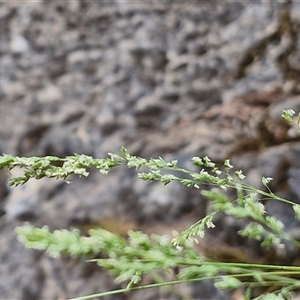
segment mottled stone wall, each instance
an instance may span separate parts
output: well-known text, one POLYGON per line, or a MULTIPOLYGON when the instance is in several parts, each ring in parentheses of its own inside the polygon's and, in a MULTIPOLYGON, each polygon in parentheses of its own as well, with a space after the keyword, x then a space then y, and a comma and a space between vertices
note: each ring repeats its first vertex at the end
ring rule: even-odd
MULTIPOLYGON (((189 166, 189 157, 207 155, 217 161, 231 157, 236 165, 244 168, 251 183, 259 185, 260 175, 275 177, 274 189, 283 195, 299 201, 299 140, 291 128, 281 120, 281 109, 292 108, 300 111, 299 82, 299 16, 300 4, 295 1, 279 2, 217 2, 213 1, 185 2, 121 2, 106 3, 98 1, 41 1, 21 3, 15 2, 0 3, 0 151, 16 155, 54 155, 63 156, 77 152, 100 157, 109 152, 118 152, 121 146, 125 146, 134 154, 148 157, 161 155, 167 158, 177 158, 182 166, 189 166)), ((106 275, 80 263, 75 267, 76 261, 53 261, 43 255, 26 250, 15 239, 13 228, 25 220, 40 226, 47 224, 52 228, 62 228, 100 223, 106 220, 122 219, 125 228, 158 221, 171 222, 186 214, 191 214, 190 221, 206 212, 206 204, 197 191, 187 190, 175 184, 164 187, 159 184, 145 184, 137 179, 134 171, 119 168, 107 177, 92 172, 88 179, 74 179, 71 186, 51 180, 32 182, 15 189, 6 189, 6 174, 1 175, 2 188, 0 192, 2 208, 6 213, 1 218, 0 234, 2 242, 1 250, 0 294, 2 298, 27 299, 63 299, 108 289, 112 282, 106 275)), ((188 291, 196 298, 203 299, 206 294, 199 295, 199 287, 188 291)), ((232 232, 228 229, 219 233, 226 241, 232 232)), ((286 209, 279 206, 273 211, 281 217, 286 209)), ((157 298, 174 299, 172 295, 158 294, 157 298)), ((215 294, 215 299, 228 299, 228 295, 215 294)), ((206 285, 206 290, 212 294, 217 292, 206 285)))

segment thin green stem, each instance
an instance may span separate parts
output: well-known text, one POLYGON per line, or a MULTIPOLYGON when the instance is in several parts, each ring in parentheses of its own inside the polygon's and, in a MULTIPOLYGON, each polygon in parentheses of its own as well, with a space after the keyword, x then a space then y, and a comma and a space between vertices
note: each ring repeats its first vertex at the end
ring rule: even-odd
POLYGON ((177 261, 178 265, 193 266, 212 265, 218 267, 234 268, 253 269, 258 269, 263 270, 261 269, 270 270, 277 270, 288 271, 299 272, 300 275, 300 267, 296 266, 287 266, 269 265, 261 264, 241 263, 231 263, 212 261, 203 261, 199 263, 199 262, 193 260, 189 261, 187 260, 185 261, 177 261))
POLYGON ((85 296, 69 299, 70 300, 84 300, 93 299, 97 297, 100 297, 112 295, 134 291, 161 287, 169 285, 173 285, 178 284, 195 282, 199 281, 210 280, 214 280, 219 278, 219 276, 212 276, 210 277, 201 278, 189 279, 177 280, 173 281, 158 283, 148 285, 133 287, 128 289, 128 288, 104 292, 96 294, 85 296))
MULTIPOLYGON (((201 281, 210 280, 215 280, 220 278, 220 276, 213 276, 209 277, 197 278, 171 281, 167 282, 162 282, 148 285, 122 289, 104 292, 91 295, 73 298, 69 300, 84 300, 93 299, 97 297, 101 297, 123 293, 152 288, 165 287, 163 286, 171 285, 201 281)), ((284 278, 277 275, 298 275, 300 272, 277 272, 273 273, 265 272, 259 272, 261 276, 267 276, 271 279, 272 278, 273 280, 266 280, 262 282, 246 282, 242 283, 243 286, 247 286, 251 284, 252 287, 267 286, 285 285, 289 285, 293 284, 294 288, 296 288, 295 280, 297 282, 299 282, 295 279, 288 278, 284 278)), ((241 274, 225 275, 221 277, 228 276, 233 276, 237 278, 246 277, 254 277, 253 272, 247 272, 249 273, 241 274)), ((271 267, 277 267, 275 266, 268 266, 271 267)))

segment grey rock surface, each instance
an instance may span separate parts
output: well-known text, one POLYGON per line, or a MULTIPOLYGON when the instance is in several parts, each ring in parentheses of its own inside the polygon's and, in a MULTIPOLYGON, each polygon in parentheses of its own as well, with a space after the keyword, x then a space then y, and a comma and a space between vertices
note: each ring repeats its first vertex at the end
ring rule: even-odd
MULTIPOLYGON (((118 152, 121 146, 127 147, 131 153, 149 158, 160 156, 179 159, 179 165, 188 166, 190 157, 207 155, 219 163, 227 158, 232 158, 233 164, 244 169, 250 183, 260 187, 260 176, 274 177, 274 192, 281 193, 299 203, 299 138, 292 128, 280 118, 282 109, 299 110, 299 16, 300 4, 295 1, 216 2, 212 1, 186 2, 122 2, 81 1, 0 2, 0 152, 21 156, 40 155, 66 156, 75 153, 83 153, 99 157, 107 156, 107 152, 118 152)), ((81 264, 77 267, 75 260, 52 261, 43 254, 26 250, 16 239, 13 228, 27 220, 40 227, 46 224, 52 229, 98 223, 125 218, 125 222, 150 229, 153 223, 170 224, 191 213, 190 223, 207 212, 206 202, 199 193, 176 185, 164 187, 157 183, 145 184, 137 179, 135 171, 118 168, 106 177, 93 171, 87 179, 72 178, 72 186, 50 180, 31 181, 23 187, 7 188, 7 173, 0 173, 0 209, 6 212, 0 219, 1 250, 0 299, 63 299, 113 289, 113 280, 93 266, 81 264)), ((228 299, 229 295, 215 290, 209 285, 205 289, 212 299, 228 299)), ((174 295, 160 291, 149 294, 149 298, 177 299, 174 295)), ((195 286, 184 291, 193 297, 205 300, 195 286)), ((277 207, 273 209, 286 222, 282 213, 285 208, 277 207)), ((115 296, 107 299, 130 299, 131 296, 115 296)), ((293 223, 289 228, 293 231, 297 224, 293 223)), ((139 298, 138 293, 131 297, 139 298)))

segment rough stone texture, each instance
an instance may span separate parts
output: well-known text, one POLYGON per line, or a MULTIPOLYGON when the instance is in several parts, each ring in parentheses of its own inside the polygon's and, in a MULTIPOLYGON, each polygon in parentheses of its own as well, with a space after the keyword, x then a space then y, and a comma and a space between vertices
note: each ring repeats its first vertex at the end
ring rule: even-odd
MULTIPOLYGON (((300 202, 299 179, 299 138, 295 130, 281 119, 281 110, 289 108, 300 111, 299 16, 300 4, 295 1, 216 2, 212 1, 186 2, 118 2, 80 1, 1 2, 0 10, 0 152, 16 155, 53 155, 64 156, 76 152, 101 157, 110 152, 118 152, 121 146, 125 146, 134 154, 148 157, 159 156, 178 159, 181 165, 188 166, 190 157, 207 155, 219 162, 231 156, 235 165, 244 169, 250 183, 260 187, 260 176, 274 176, 273 190, 295 201, 300 202)), ((75 266, 76 261, 53 261, 41 254, 25 250, 16 240, 13 227, 27 220, 39 226, 46 224, 53 228, 99 224, 110 227, 122 219, 122 228, 141 227, 151 231, 151 226, 159 221, 171 228, 174 221, 187 214, 190 223, 206 213, 206 202, 198 193, 176 185, 144 184, 136 178, 135 172, 120 168, 105 177, 95 172, 87 179, 74 178, 71 186, 49 180, 32 181, 22 187, 8 189, 6 185, 8 174, 0 173, 0 208, 6 212, 0 219, 1 250, 0 297, 4 299, 64 299, 111 288, 114 281, 91 266, 75 266)), ((219 293, 208 285, 183 290, 194 298, 205 299, 198 289, 205 289, 212 299, 228 299, 228 294, 219 293)), ((292 217, 279 205, 269 207, 294 231, 297 224, 289 221, 292 217)), ((177 299, 174 295, 160 291, 149 294, 148 299, 177 299)), ((239 241, 228 241, 233 224, 224 220, 228 229, 218 234, 233 245, 239 241)), ((111 299, 126 299, 130 296, 115 296, 111 299)), ((132 295, 135 300, 141 296, 137 293, 132 295)))

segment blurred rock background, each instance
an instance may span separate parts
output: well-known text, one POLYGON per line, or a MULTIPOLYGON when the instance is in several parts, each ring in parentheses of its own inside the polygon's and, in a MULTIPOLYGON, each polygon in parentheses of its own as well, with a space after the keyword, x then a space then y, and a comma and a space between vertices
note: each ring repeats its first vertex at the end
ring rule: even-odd
MULTIPOLYGON (((236 168, 243 168, 251 184, 259 187, 261 175, 273 177, 273 191, 294 201, 300 201, 300 140, 297 132, 281 119, 282 109, 300 110, 300 60, 299 51, 300 3, 291 0, 281 1, 229 2, 201 1, 169 2, 117 1, 77 1, 0 2, 0 152, 19 156, 42 155, 66 156, 77 152, 104 158, 108 152, 118 152, 121 146, 127 147, 132 154, 147 157, 177 158, 181 166, 190 167, 190 157, 207 155, 218 163, 229 157, 236 168)), ((49 225, 51 229, 59 228, 101 226, 124 234, 130 228, 161 232, 171 231, 175 227, 181 230, 205 214, 208 208, 206 202, 197 191, 186 189, 174 183, 164 187, 158 183, 146 184, 137 179, 135 171, 120 167, 106 177, 94 171, 87 179, 72 178, 72 186, 52 180, 31 181, 23 187, 11 188, 7 186, 8 173, 0 173, 0 199, 2 215, 0 219, 0 299, 62 299, 104 291, 114 287, 113 279, 96 267, 79 260, 53 260, 40 253, 27 250, 16 241, 14 227, 27 220, 38 226, 49 225)), ((214 289, 211 283, 201 283, 178 290, 194 299, 229 299, 229 294, 214 289)), ((112 297, 108 299, 180 299, 169 291, 150 291, 112 297)), ((273 202, 268 209, 285 222, 288 230, 295 231, 297 224, 289 207, 273 202)), ((221 217, 218 235, 223 244, 232 247, 240 242, 231 235, 237 225, 221 217)), ((293 260, 295 248, 280 258, 293 260)))

